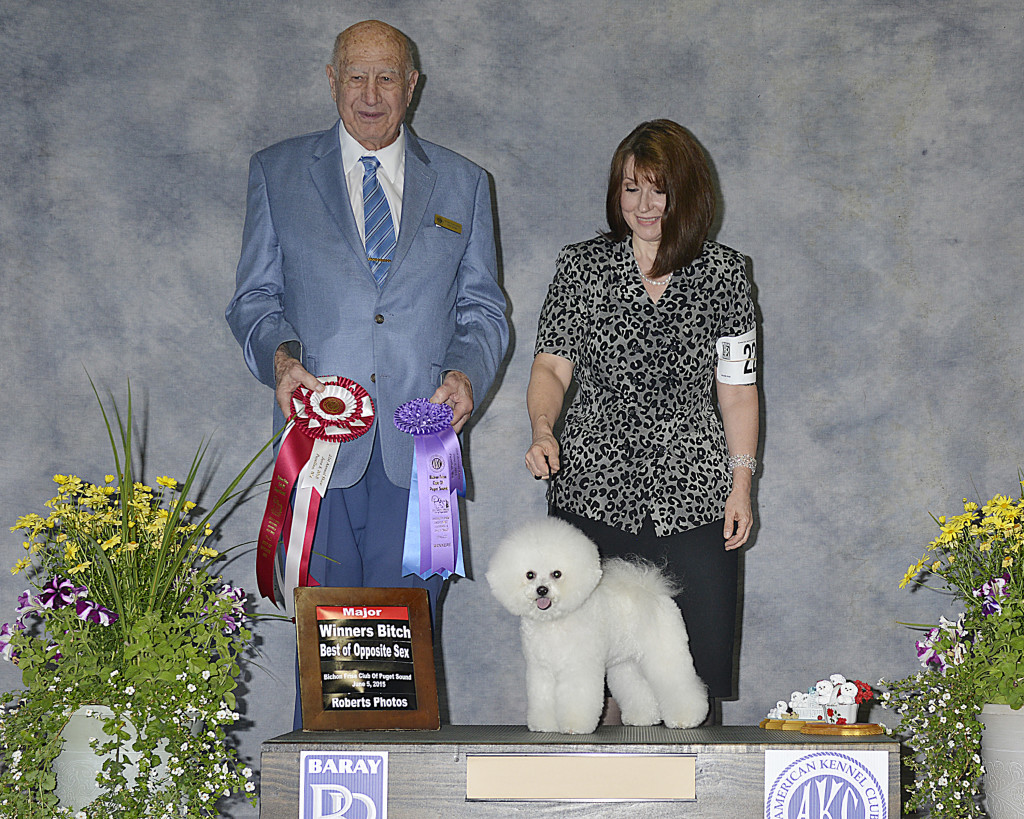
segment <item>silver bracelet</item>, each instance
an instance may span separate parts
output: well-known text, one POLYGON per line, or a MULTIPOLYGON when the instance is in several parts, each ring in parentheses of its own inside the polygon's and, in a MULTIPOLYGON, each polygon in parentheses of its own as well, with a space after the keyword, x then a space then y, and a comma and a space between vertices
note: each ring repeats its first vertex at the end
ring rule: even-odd
POLYGON ((734 471, 737 467, 744 467, 750 470, 752 474, 756 471, 757 461, 754 457, 748 454, 731 455, 728 459, 728 464, 730 473, 734 471))

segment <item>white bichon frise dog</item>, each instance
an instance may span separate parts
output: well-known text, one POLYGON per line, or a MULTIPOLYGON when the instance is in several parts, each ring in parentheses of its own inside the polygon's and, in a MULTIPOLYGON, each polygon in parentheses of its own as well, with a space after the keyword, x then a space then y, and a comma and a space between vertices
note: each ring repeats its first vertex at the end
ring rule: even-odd
POLYGON ((613 559, 601 562, 595 544, 575 527, 551 517, 520 528, 500 544, 485 575, 494 595, 507 610, 521 618, 521 635, 527 675, 527 727, 533 732, 590 733, 595 730, 604 706, 604 681, 619 705, 624 725, 651 725, 661 722, 672 728, 694 727, 705 719, 709 707, 705 686, 696 673, 688 646, 688 636, 680 611, 671 597, 673 589, 661 572, 650 564, 613 559))

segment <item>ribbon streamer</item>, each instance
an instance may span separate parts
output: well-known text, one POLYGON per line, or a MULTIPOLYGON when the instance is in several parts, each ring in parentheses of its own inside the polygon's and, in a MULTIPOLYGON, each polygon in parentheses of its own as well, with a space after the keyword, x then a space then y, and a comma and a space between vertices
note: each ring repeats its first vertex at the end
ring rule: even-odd
POLYGON ((465 575, 460 536, 460 524, 457 495, 465 493, 465 478, 459 441, 451 425, 453 411, 447 404, 432 404, 425 399, 416 399, 400 406, 395 412, 394 423, 398 429, 414 436, 414 453, 403 557, 403 575, 415 574, 425 579, 436 573, 446 579, 452 574, 465 575))
POLYGON ((341 444, 356 439, 370 430, 374 419, 374 404, 365 389, 351 380, 336 376, 319 379, 327 388, 320 394, 300 385, 292 394, 292 415, 279 448, 258 541, 256 564, 258 589, 262 596, 275 601, 275 578, 283 596, 286 610, 292 614, 294 588, 317 583, 308 574, 309 561, 320 501, 326 490, 341 444), (275 558, 283 539, 284 568, 275 570, 275 558), (288 504, 294 488, 294 503, 288 504))

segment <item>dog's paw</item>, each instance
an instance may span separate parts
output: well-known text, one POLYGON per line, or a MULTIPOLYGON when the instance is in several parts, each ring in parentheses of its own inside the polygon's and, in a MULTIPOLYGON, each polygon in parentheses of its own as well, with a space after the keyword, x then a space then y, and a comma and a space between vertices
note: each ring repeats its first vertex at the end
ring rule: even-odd
POLYGON ((704 702, 685 709, 681 709, 675 713, 665 716, 664 723, 666 727, 679 729, 692 728, 701 725, 707 716, 709 709, 708 702, 704 702))
POLYGON ((554 733, 559 733, 561 732, 556 721, 550 721, 532 720, 527 723, 528 728, 531 732, 554 733))
POLYGON ((559 732, 565 734, 591 734, 596 730, 598 722, 596 721, 589 722, 581 721, 575 721, 570 723, 566 723, 559 727, 559 732))
POLYGON ((623 709, 621 715, 621 721, 623 725, 634 726, 649 726, 661 722, 661 717, 656 712, 652 713, 628 713, 623 709))

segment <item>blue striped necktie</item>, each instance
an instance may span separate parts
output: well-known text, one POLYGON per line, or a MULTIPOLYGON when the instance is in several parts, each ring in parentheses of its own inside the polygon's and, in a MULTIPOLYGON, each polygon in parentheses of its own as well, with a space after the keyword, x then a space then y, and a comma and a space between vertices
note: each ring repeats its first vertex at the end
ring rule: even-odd
POLYGON ((382 283, 388 274, 396 243, 396 236, 390 207, 377 177, 377 169, 380 163, 374 156, 364 156, 360 160, 364 166, 362 187, 364 210, 365 246, 371 270, 378 285, 382 283))

